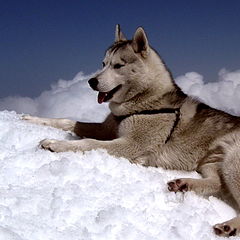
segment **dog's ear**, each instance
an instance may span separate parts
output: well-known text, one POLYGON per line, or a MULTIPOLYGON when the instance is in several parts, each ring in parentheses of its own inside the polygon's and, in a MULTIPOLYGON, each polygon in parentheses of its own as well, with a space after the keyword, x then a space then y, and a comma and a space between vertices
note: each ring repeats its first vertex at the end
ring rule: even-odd
POLYGON ((123 41, 127 39, 125 38, 123 33, 121 32, 120 25, 118 24, 116 25, 115 34, 115 42, 123 41))
POLYGON ((136 31, 133 37, 132 46, 135 52, 138 53, 142 53, 140 54, 144 57, 147 57, 149 49, 149 46, 147 37, 143 28, 141 27, 139 27, 136 31))

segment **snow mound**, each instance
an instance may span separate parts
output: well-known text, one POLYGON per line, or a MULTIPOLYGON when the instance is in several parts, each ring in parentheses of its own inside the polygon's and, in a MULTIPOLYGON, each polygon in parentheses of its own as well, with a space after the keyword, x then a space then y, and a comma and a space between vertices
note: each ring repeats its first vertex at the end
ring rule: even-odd
POLYGON ((177 177, 199 177, 196 173, 169 171, 153 168, 147 168, 129 163, 126 159, 110 156, 105 151, 100 150, 83 153, 52 153, 38 148, 39 141, 45 138, 72 139, 70 134, 50 127, 35 125, 22 121, 15 112, 2 111, 0 115, 0 198, 0 239, 8 240, 46 240, 50 239, 67 240, 79 240, 122 239, 137 240, 196 239, 200 240, 211 239, 217 239, 212 231, 211 225, 228 219, 235 216, 235 212, 223 202, 215 198, 204 199, 191 192, 184 194, 167 192, 166 182, 177 177))

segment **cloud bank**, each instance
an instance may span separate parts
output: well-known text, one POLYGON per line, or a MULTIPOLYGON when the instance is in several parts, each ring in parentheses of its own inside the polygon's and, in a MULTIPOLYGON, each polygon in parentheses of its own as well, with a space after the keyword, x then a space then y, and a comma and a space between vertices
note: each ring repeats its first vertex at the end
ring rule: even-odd
MULTIPOLYGON (((87 80, 92 76, 88 75, 84 75, 81 71, 71 80, 60 80, 51 86, 51 89, 43 92, 37 98, 21 97, 17 96, 0 99, 0 110, 13 110, 17 112, 45 117, 63 117, 85 121, 92 118, 91 111, 99 110, 95 117, 94 121, 102 121, 109 111, 106 103, 99 105, 96 100, 97 94, 88 87, 87 80)), ((182 89, 186 93, 197 98, 215 108, 223 110, 235 115, 240 115, 240 88, 240 70, 230 72, 225 69, 221 69, 218 74, 217 82, 205 83, 203 76, 195 72, 189 72, 182 76, 177 77, 175 81, 182 89)))
POLYGON ((204 83, 204 79, 203 76, 195 72, 189 72, 182 76, 177 77, 175 80, 177 84, 181 87, 183 91, 189 95, 196 97, 205 103, 213 107, 230 113, 236 115, 240 115, 240 70, 230 72, 225 69, 221 69, 218 74, 218 78, 216 82, 204 83))
POLYGON ((97 95, 96 92, 92 91, 88 85, 87 81, 92 75, 84 75, 81 71, 71 80, 64 80, 60 79, 57 83, 51 85, 51 89, 43 92, 38 97, 34 98, 25 97, 17 96, 11 97, 11 96, 1 99, 0 100, 0 110, 6 110, 15 111, 18 113, 22 113, 44 117, 53 117, 51 118, 63 117, 73 119, 78 119, 82 121, 90 120, 92 114, 90 113, 95 111, 96 107, 98 107, 99 111, 95 116, 95 121, 100 121, 105 118, 105 117, 109 111, 107 105, 103 104, 99 105, 96 99, 97 95))

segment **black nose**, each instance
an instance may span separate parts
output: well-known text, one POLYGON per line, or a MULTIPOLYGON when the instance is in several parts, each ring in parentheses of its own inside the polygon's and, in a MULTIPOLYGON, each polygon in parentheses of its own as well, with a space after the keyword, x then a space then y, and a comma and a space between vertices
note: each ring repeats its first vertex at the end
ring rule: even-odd
POLYGON ((99 83, 97 78, 91 78, 88 82, 90 86, 93 90, 97 90, 97 87, 98 83, 99 83))

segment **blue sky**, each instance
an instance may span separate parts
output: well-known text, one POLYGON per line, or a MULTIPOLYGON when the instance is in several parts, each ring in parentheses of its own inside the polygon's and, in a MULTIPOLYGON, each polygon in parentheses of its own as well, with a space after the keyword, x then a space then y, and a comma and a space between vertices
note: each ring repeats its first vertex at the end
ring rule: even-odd
POLYGON ((87 74, 91 73, 100 68, 105 49, 113 42, 115 25, 119 22, 125 34, 130 39, 138 26, 143 26, 148 34, 150 43, 161 55, 174 75, 177 76, 190 71, 195 71, 204 75, 206 81, 216 80, 218 71, 224 67, 230 70, 240 69, 240 32, 239 28, 240 18, 240 1, 203 0, 199 1, 173 1, 140 1, 131 1, 77 0, 66 1, 60 0, 39 0, 1 1, 0 16, 0 80, 2 85, 0 93, 0 97, 12 95, 18 95, 34 97, 38 95, 44 90, 49 88, 50 84, 61 78, 66 79, 72 79, 77 72, 82 71, 87 74))

